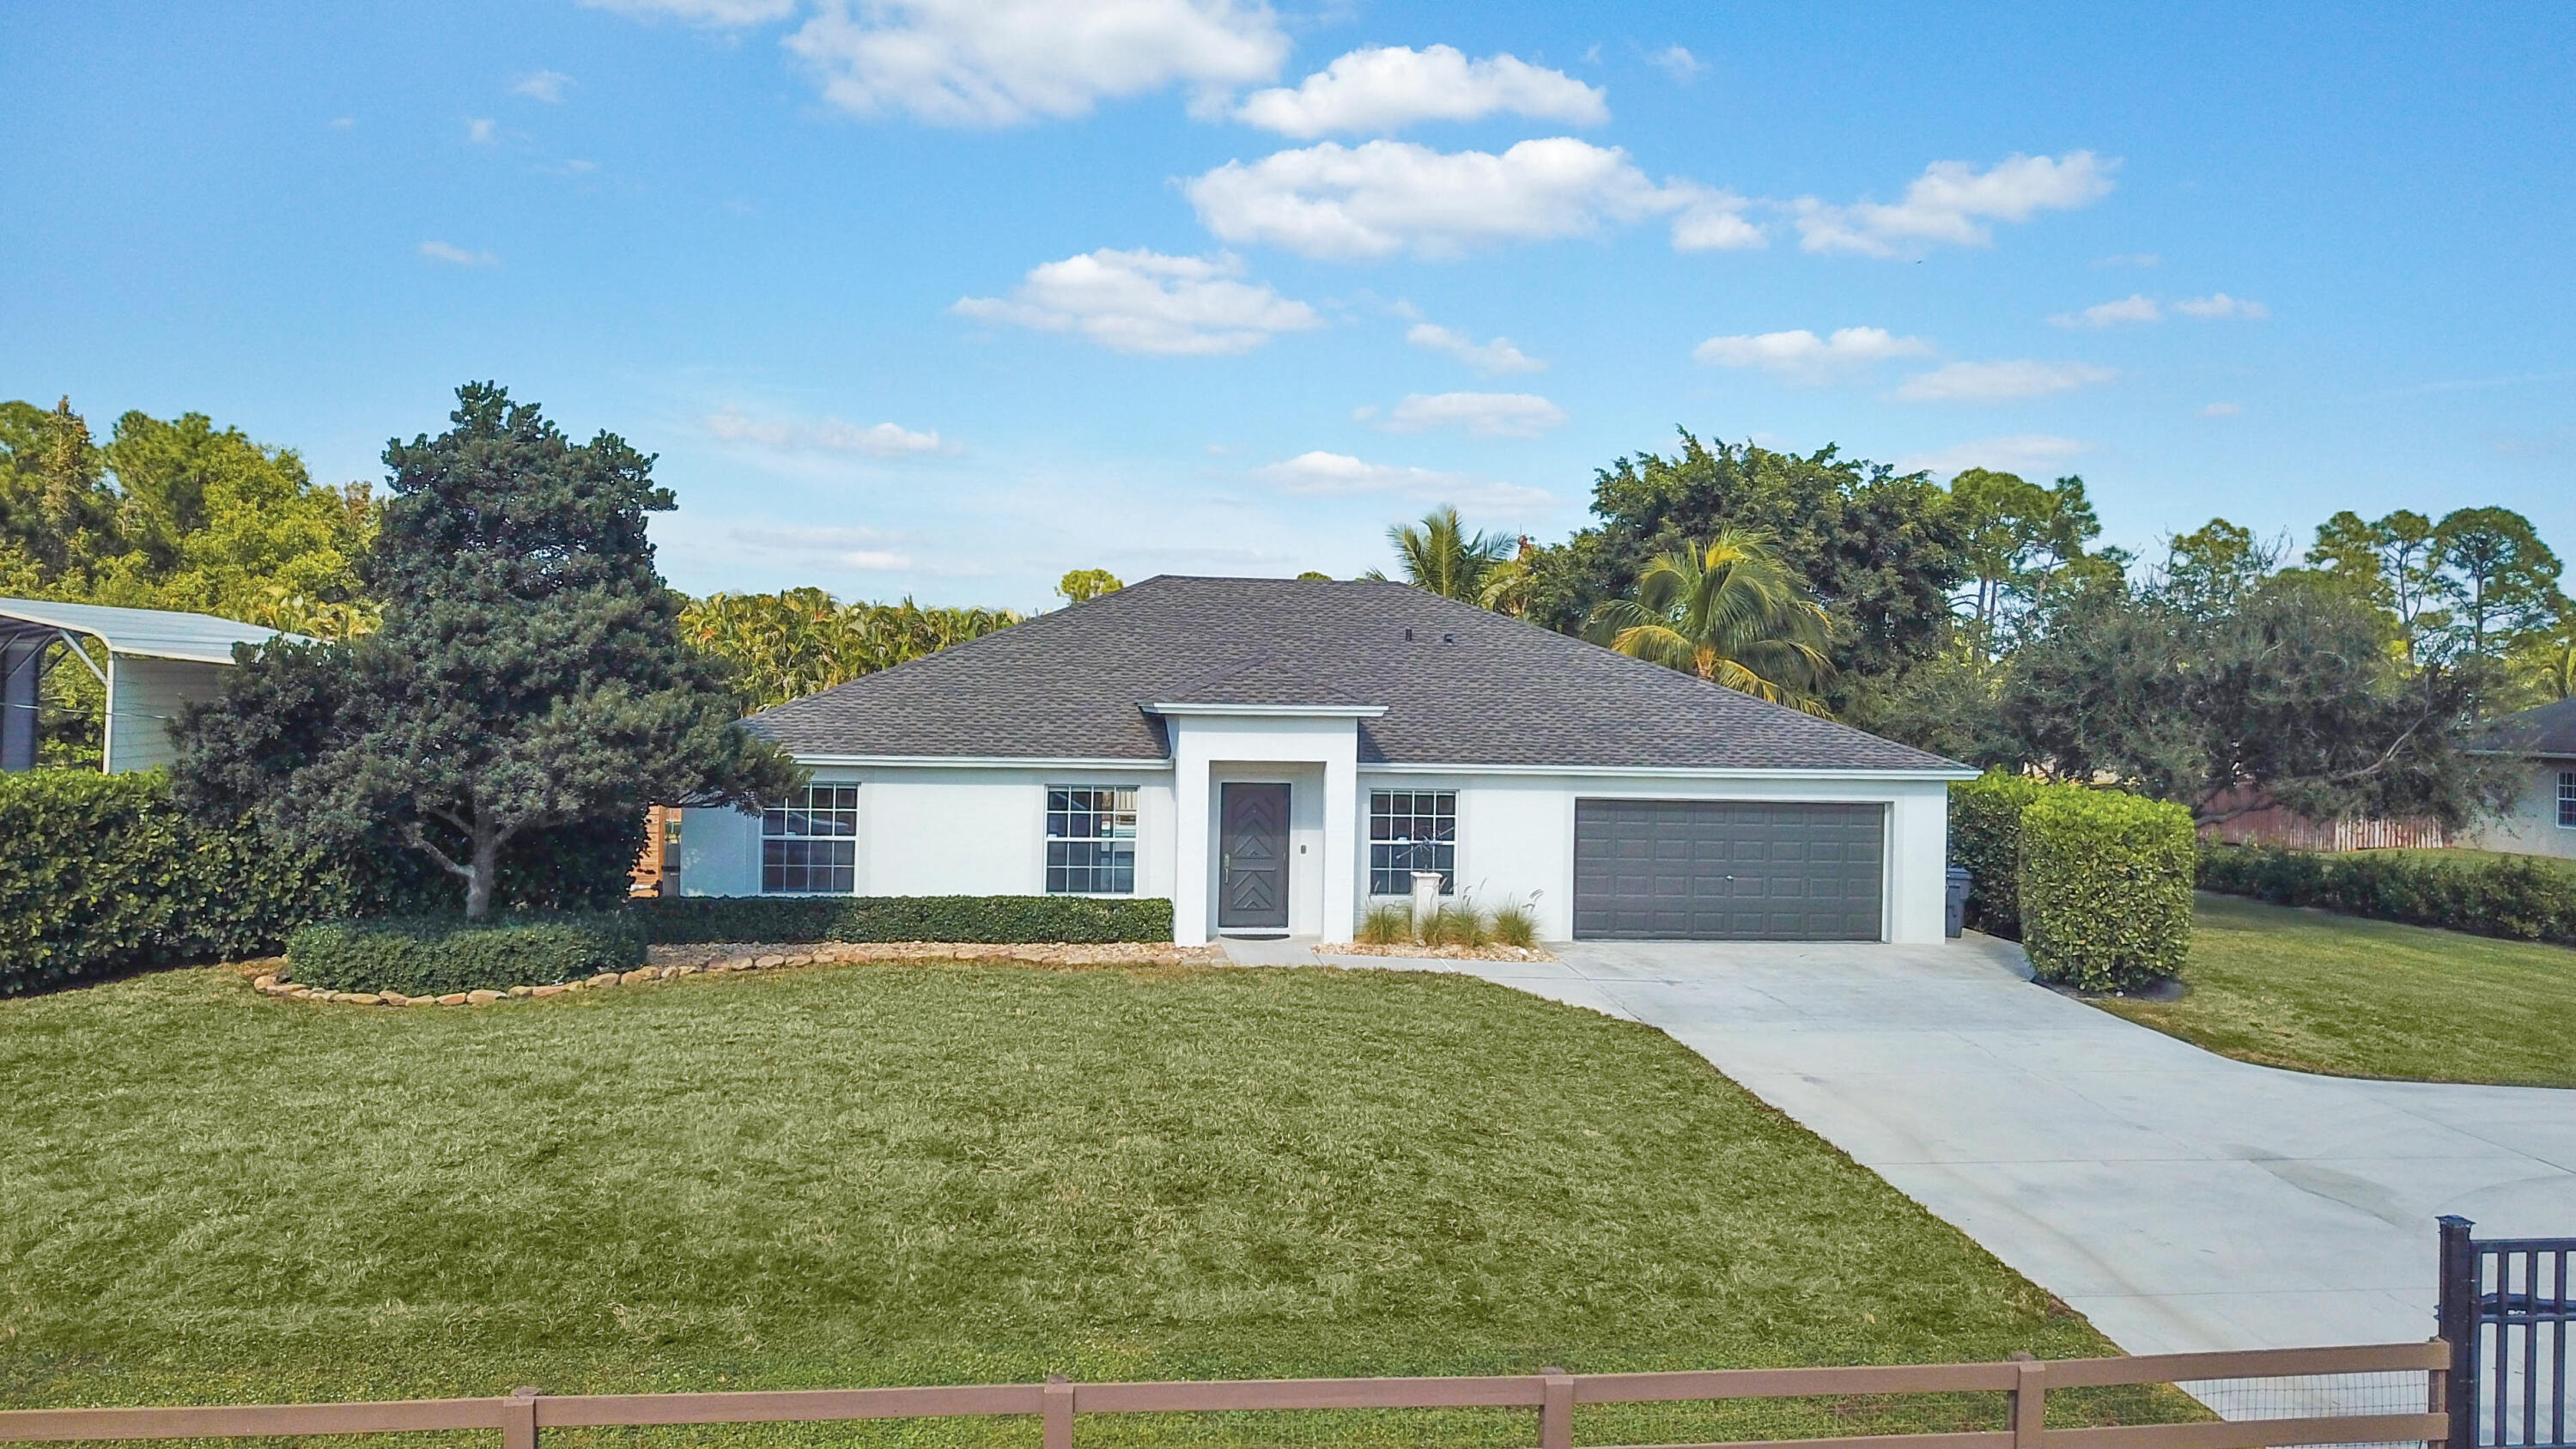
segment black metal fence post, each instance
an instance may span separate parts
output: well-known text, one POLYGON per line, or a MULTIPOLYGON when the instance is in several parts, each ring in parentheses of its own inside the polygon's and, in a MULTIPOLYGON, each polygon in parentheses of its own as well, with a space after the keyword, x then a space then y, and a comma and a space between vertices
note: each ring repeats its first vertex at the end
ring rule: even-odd
POLYGON ((2461 1216, 2445 1215, 2438 1218, 2440 1268, 2438 1310, 2439 1333, 2449 1346, 2451 1357, 2446 1396, 2450 1427, 2448 1449, 2478 1449, 2479 1404, 2476 1375, 2480 1328, 2479 1258, 2471 1237, 2473 1224, 2461 1216))

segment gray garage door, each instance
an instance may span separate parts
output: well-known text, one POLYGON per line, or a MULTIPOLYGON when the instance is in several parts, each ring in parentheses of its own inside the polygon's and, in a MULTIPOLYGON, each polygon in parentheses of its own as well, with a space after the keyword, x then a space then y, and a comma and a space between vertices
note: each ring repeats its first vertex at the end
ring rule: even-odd
POLYGON ((1587 939, 1875 940, 1880 938, 1885 818, 1882 806, 1737 802, 1577 800, 1575 836, 1574 935, 1587 939))

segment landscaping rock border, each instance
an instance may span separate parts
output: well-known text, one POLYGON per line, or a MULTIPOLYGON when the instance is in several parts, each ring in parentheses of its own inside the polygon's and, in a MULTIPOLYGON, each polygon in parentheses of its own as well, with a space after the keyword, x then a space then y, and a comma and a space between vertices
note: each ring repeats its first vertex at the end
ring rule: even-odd
POLYGON ((291 963, 275 958, 238 965, 254 989, 276 998, 356 1005, 401 1006, 475 1006, 668 981, 689 975, 780 970, 819 965, 905 961, 984 962, 1063 967, 1126 965, 1167 966, 1224 964, 1223 952, 1213 947, 1186 948, 1168 944, 1009 944, 909 942, 788 944, 728 943, 651 948, 647 965, 623 972, 605 972, 577 981, 425 996, 317 990, 291 981, 291 963))

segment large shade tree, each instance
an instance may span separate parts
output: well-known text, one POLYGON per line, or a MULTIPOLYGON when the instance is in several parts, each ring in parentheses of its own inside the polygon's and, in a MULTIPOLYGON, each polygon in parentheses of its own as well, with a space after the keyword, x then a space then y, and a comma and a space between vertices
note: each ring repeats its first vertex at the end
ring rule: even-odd
POLYGON ((742 694, 754 709, 774 706, 1014 625, 1021 616, 1005 609, 923 606, 908 598, 896 603, 842 602, 822 589, 806 587, 765 594, 717 594, 688 602, 680 617, 681 634, 690 644, 726 661, 742 694))
POLYGON ((2307 817, 2431 818, 2454 827, 2494 807, 2501 784, 2496 766, 2460 747, 2480 703, 2473 680, 2438 664, 2411 667, 2395 646, 2393 620, 2326 571, 2268 569, 2271 553, 2244 530, 2215 522, 2175 540, 2166 566, 2146 586, 2094 588, 2074 598, 2005 665, 1998 693, 2003 727, 2019 746, 2019 762, 2074 780, 2113 778, 2144 793, 2185 804, 2205 824, 2277 802, 2307 817))
POLYGON ((718 660, 683 643, 678 624, 682 601, 656 573, 646 518, 675 504, 650 478, 651 460, 611 433, 575 445, 538 410, 489 383, 461 387, 449 431, 387 446, 391 491, 369 565, 385 609, 382 629, 342 644, 272 646, 243 658, 219 699, 189 708, 177 726, 179 793, 191 807, 220 817, 248 809, 279 839, 316 846, 386 839, 416 851, 460 884, 468 917, 488 912, 504 852, 518 836, 582 820, 637 815, 651 802, 747 806, 797 787, 803 774, 777 750, 739 728, 739 703, 718 660))
POLYGON ((1952 594, 1968 576, 1962 518, 1945 491, 1926 476, 1843 456, 1831 446, 1803 455, 1744 444, 1709 443, 1684 430, 1678 453, 1621 458, 1596 474, 1592 510, 1599 522, 1559 544, 1535 550, 1526 562, 1527 618, 1569 632, 1581 631, 1599 602, 1630 597, 1651 560, 1732 527, 1765 531, 1831 623, 1832 702, 1847 715, 1862 700, 1945 647, 1953 634, 1952 594))

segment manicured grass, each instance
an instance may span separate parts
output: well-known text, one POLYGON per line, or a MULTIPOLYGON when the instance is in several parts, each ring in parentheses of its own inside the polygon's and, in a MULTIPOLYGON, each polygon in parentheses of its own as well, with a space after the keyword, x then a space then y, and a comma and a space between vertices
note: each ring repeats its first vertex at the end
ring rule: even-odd
MULTIPOLYGON (((2088 1325, 1905 1198, 1656 1032, 1460 977, 1323 970, 1044 970, 907 964, 711 979, 478 1009, 384 1010, 264 1000, 218 970, 172 972, 0 1006, 0 1070, 10 1118, 0 1151, 0 1400, 12 1405, 484 1394, 531 1382, 551 1392, 1122 1378, 1623 1369, 2085 1355, 2112 1351, 2088 1325)), ((1102 1441, 1527 1442, 1526 1415, 1084 1421, 1102 1441)), ((1884 1413, 1877 1405, 1585 1410, 1592 1442, 1730 1438, 1749 1428, 1993 1419, 1998 1402, 1884 1413)), ((843 1442, 870 1432, 851 1428, 599 1436, 632 1441, 843 1442)), ((1032 1424, 880 1430, 886 1442, 1036 1442, 1032 1424)), ((2189 1411, 2140 1393, 2090 1411, 2136 1417, 2189 1411)))
POLYGON ((2241 1060, 2340 1075, 2576 1087, 2576 950, 2362 919, 2205 894, 2198 897, 2186 997, 2169 1003, 2106 999, 2098 1004, 2125 1017, 2241 1060))

